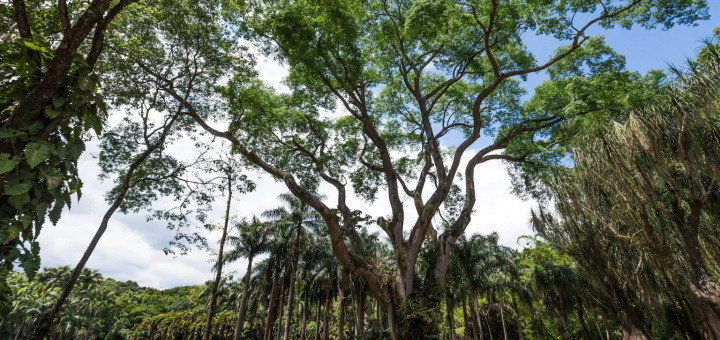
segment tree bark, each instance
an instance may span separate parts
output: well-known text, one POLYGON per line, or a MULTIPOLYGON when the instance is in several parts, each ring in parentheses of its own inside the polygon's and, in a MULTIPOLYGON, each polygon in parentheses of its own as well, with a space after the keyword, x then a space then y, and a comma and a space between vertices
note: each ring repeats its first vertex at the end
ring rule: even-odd
POLYGON ((446 294, 446 299, 447 319, 449 331, 449 338, 450 340, 454 340, 456 339, 455 328, 455 322, 453 312, 453 306, 450 294, 446 294))
POLYGON ((309 295, 307 291, 306 291, 304 300, 303 305, 302 323, 300 337, 301 340, 305 340, 306 339, 307 329, 307 325, 309 310, 309 295))
MULTIPOLYGON (((471 311, 473 315, 474 322, 473 323, 474 332, 473 333, 473 338, 477 340, 483 340, 484 338, 483 330, 482 321, 477 303, 477 296, 473 292, 470 302, 471 311)), ((493 334, 490 333, 491 339, 493 334)))
POLYGON ((346 268, 342 267, 340 270, 338 281, 338 287, 339 309, 338 314, 339 318, 338 323, 338 331, 337 340, 345 340, 345 331, 347 304, 346 288, 349 283, 349 273, 346 268))
POLYGON ((294 237, 290 250, 287 266, 288 274, 290 278, 288 291, 287 314, 284 327, 283 338, 285 340, 289 340, 290 332, 290 328, 292 320, 292 314, 294 310, 294 298, 296 274, 299 256, 298 257, 299 244, 298 244, 302 226, 297 224, 294 237))
POLYGON ((464 331, 463 333, 464 337, 468 337, 469 335, 468 319, 467 308, 467 299, 463 298, 463 319, 464 331))
POLYGON ((248 258, 248 265, 246 273, 243 280, 243 289, 241 301, 238 312, 238 315, 234 337, 234 340, 240 340, 244 326, 245 316, 249 295, 249 291, 250 281, 252 269, 253 256, 251 254, 248 258))
POLYGON ((272 333, 277 316, 277 303, 279 290, 281 285, 280 280, 280 269, 278 265, 274 270, 273 277, 273 281, 271 291, 271 293, 268 304, 268 317, 266 323, 264 334, 264 340, 272 340, 272 333))
MULTIPOLYGON (((283 324, 285 305, 285 298, 288 290, 284 284, 281 290, 279 297, 280 303, 278 309, 277 315, 279 316, 279 320, 277 320, 277 323, 274 329, 276 328, 277 332, 275 336, 275 340, 281 340, 283 333, 283 328, 284 330, 283 324)), ((282 280, 287 284, 289 280, 289 276, 286 280, 282 280)))
POLYGON ((330 289, 326 290, 326 295, 323 325, 323 340, 328 340, 329 338, 329 312, 331 307, 332 297, 331 299, 330 289))
POLYGON ((499 309, 500 307, 501 320, 503 331, 504 340, 508 340, 506 325, 504 315, 504 306, 502 303, 498 303, 499 309))
POLYGON ((18 328, 18 329, 14 337, 14 340, 18 340, 20 335, 21 334, 25 324, 25 320, 23 320, 18 328))
POLYGON ((518 334, 518 340, 523 340, 524 336, 522 326, 522 321, 520 315, 520 310, 519 310, 515 296, 511 293, 512 302, 515 315, 515 322, 518 334))
POLYGON ((355 310, 355 335, 358 336, 364 334, 365 314, 365 308, 367 297, 364 287, 364 285, 360 283, 357 292, 355 310))
POLYGON ((314 340, 319 340, 320 338, 320 327, 321 329, 320 319, 322 308, 322 304, 320 300, 317 301, 317 306, 315 322, 315 335, 314 340))
POLYGON ((225 214, 223 229, 220 241, 219 250, 216 265, 217 267, 215 279, 212 286, 210 300, 207 309, 208 312, 203 332, 202 339, 207 340, 211 339, 211 331, 212 323, 215 312, 218 288, 222 278, 222 274, 224 250, 224 246, 227 236, 230 217, 230 212, 232 197, 232 177, 230 173, 226 173, 228 181, 227 184, 228 196, 226 206, 226 216, 225 214))

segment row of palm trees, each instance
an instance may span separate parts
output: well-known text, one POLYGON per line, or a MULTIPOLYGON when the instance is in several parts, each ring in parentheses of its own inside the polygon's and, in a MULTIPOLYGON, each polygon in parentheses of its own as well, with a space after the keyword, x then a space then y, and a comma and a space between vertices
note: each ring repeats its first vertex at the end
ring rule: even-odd
MULTIPOLYGON (((39 316, 55 302, 59 289, 69 278, 72 272, 71 268, 67 266, 62 266, 47 269, 37 274, 31 282, 23 275, 17 274, 11 276, 14 301, 8 314, 0 320, 0 334, 11 336, 13 340, 24 339, 33 326, 39 316)), ((70 300, 49 337, 51 339, 89 339, 93 333, 93 328, 98 325, 98 320, 113 312, 109 307, 114 298, 114 292, 104 289, 96 284, 103 279, 101 274, 96 270, 84 269, 79 277, 75 294, 71 295, 70 300)))
MULTIPOLYGON (((373 297, 364 281, 341 266, 333 254, 323 224, 314 211, 290 194, 282 194, 279 198, 285 205, 262 213, 262 218, 254 217, 236 222, 238 233, 227 237, 230 250, 225 253, 224 262, 232 262, 245 259, 248 266, 241 282, 226 281, 221 284, 219 298, 227 302, 218 304, 236 311, 235 339, 356 339, 389 337, 387 317, 390 310, 373 297)), ((550 245, 531 238, 531 246, 522 252, 500 245, 498 234, 461 237, 453 252, 447 289, 426 293, 442 299, 442 310, 420 310, 418 305, 402 310, 412 316, 412 320, 420 318, 447 339, 470 337, 474 339, 571 338, 610 338, 619 323, 602 310, 594 299, 595 290, 571 258, 557 253, 550 245)), ((365 256, 379 269, 392 271, 393 259, 387 242, 377 242, 379 236, 362 228, 361 237, 366 244, 378 244, 365 256)), ((427 332, 427 325, 420 325, 417 332, 427 332)), ((422 267, 430 261, 420 261, 418 266, 422 267)), ((423 259, 429 259, 432 254, 426 253, 423 259)), ((420 274, 418 280, 426 279, 420 274)))

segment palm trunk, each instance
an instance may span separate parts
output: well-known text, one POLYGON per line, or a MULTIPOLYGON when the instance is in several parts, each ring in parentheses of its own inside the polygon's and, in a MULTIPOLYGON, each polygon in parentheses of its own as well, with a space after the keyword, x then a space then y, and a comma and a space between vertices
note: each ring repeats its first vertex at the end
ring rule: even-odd
POLYGON ((294 297, 296 276, 296 272, 298 261, 298 257, 297 255, 299 236, 301 226, 299 224, 297 228, 292 246, 291 245, 290 257, 288 263, 288 274, 290 275, 290 279, 288 291, 287 314, 284 327, 284 333, 283 340, 289 340, 289 336, 291 323, 292 319, 292 314, 294 310, 294 297))
POLYGON ((453 312, 453 307, 451 299, 449 294, 446 294, 447 319, 449 331, 449 338, 450 340, 454 340, 456 339, 455 328, 455 322, 453 312))
POLYGON ((346 306, 345 285, 347 273, 343 268, 338 281, 339 314, 338 327, 338 333, 337 340, 345 340, 345 330, 346 306))
POLYGON ((263 340, 271 340, 273 328, 276 320, 277 314, 277 305, 278 295, 281 284, 279 282, 280 270, 278 265, 274 270, 273 276, 273 280, 272 284, 271 293, 268 305, 268 318, 266 321, 264 336, 263 340))
POLYGON ((588 340, 592 339, 592 336, 587 325, 585 318, 584 308, 581 302, 578 307, 577 313, 580 324, 583 331, 583 335, 586 340, 588 340))
POLYGON ((224 250, 224 246, 227 235, 230 216, 230 212, 232 197, 232 183, 231 176, 228 172, 228 184, 227 182, 228 190, 228 196, 226 206, 226 214, 224 220, 223 232, 221 236, 218 255, 216 265, 217 269, 215 279, 211 291, 210 301, 209 301, 206 321, 203 332, 202 340, 207 340, 211 339, 211 330, 213 318, 215 313, 218 287, 222 278, 222 274, 224 250))
MULTIPOLYGON (((473 325, 474 330, 473 334, 473 338, 477 340, 479 339, 482 340, 484 339, 483 329, 482 322, 480 315, 479 309, 477 305, 477 299, 475 294, 473 292, 470 302, 471 311, 473 315, 474 320, 473 325)), ((490 334, 490 335, 492 339, 492 334, 490 334)))
POLYGON ((596 326, 598 333, 598 334, 601 338, 602 340, 602 332, 600 328, 599 324, 596 319, 595 322, 594 322, 596 326))
POLYGON ((365 312, 365 308, 367 297, 366 293, 362 284, 358 290, 358 295, 356 299, 355 320, 355 335, 359 336, 364 334, 365 312))
POLYGON ((568 326, 567 313, 563 312, 561 312, 561 327, 562 333, 566 340, 570 338, 569 330, 568 332, 568 326))
POLYGON ((331 305, 331 300, 330 291, 326 289, 326 297, 324 314, 323 327, 323 340, 328 340, 329 338, 329 312, 331 305))
POLYGON ((284 287, 283 286, 281 294, 279 296, 280 303, 278 307, 278 310, 277 315, 279 315, 279 319, 274 329, 276 328, 277 330, 275 337, 276 340, 281 340, 283 327, 284 312, 285 306, 285 298, 287 291, 288 290, 284 287))
POLYGON ((506 327, 504 316, 504 306, 502 303, 498 303, 499 309, 500 307, 501 320, 503 331, 504 340, 508 340, 507 332, 506 327))
POLYGON ((375 302, 376 310, 376 320, 378 328, 381 329, 383 328, 382 315, 381 309, 382 309, 381 303, 376 298, 375 302))
POLYGON ((488 332, 490 336, 490 339, 493 340, 493 335, 491 327, 489 323, 489 319, 486 315, 485 320, 488 327, 488 332))
POLYGON ((463 335, 464 337, 468 337, 469 335, 468 318, 467 309, 467 301, 464 297, 463 300, 463 320, 464 330, 463 335))
POLYGON ((515 322, 518 334, 518 340, 523 340, 524 336, 523 337, 522 322, 520 315, 520 311, 518 307, 517 302, 514 295, 511 295, 512 299, 512 302, 515 315, 515 322))
POLYGON ((322 306, 320 299, 317 302, 317 308, 315 322, 315 335, 314 340, 319 340, 320 338, 320 318, 322 306))
POLYGON ((305 296, 303 303, 302 319, 302 323, 300 337, 301 340, 305 340, 306 339, 307 329, 307 324, 309 311, 309 307, 308 303, 309 303, 308 293, 306 291, 305 296))
POLYGON ((97 308, 92 315, 91 319, 85 333, 84 339, 87 340, 91 333, 94 325, 94 321, 100 309, 101 308, 97 308))
POLYGON ((25 320, 24 319, 18 328, 18 329, 15 335, 14 340, 18 340, 20 335, 21 334, 25 324, 25 320))
POLYGON ((249 289, 252 267, 253 257, 252 255, 248 257, 248 265, 247 270, 245 276, 243 280, 243 291, 241 301, 239 308, 235 331, 234 340, 240 340, 244 326, 245 316, 249 294, 249 289))

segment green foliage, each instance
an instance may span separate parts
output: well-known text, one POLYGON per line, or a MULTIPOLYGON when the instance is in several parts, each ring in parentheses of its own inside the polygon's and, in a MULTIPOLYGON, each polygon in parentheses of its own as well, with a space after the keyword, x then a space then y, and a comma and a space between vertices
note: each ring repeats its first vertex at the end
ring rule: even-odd
MULTIPOLYGON (((57 319, 50 336, 60 339, 74 339, 86 337, 94 337, 110 339, 129 339, 138 338, 136 329, 158 315, 185 314, 200 316, 204 301, 199 298, 199 291, 203 291, 203 286, 181 287, 164 290, 141 287, 136 283, 131 281, 122 282, 111 279, 104 279, 97 271, 84 268, 77 285, 57 319)), ((51 307, 55 296, 59 292, 71 273, 70 267, 46 268, 30 280, 23 273, 11 272, 8 278, 12 303, 9 313, 0 326, 0 337, 13 339, 18 333, 20 339, 33 333, 34 324, 41 312, 51 307)), ((220 321, 232 330, 232 312, 223 312, 218 315, 220 321)), ((29 272, 35 272, 39 268, 25 268, 29 272)))
MULTIPOLYGON (((28 32, 21 34, 15 13, 8 4, 3 5, 0 15, 2 19, 3 45, 0 51, 0 70, 2 77, 0 84, 0 181, 0 264, 4 269, 0 271, 0 288, 5 291, 6 274, 13 270, 14 263, 19 262, 31 277, 38 268, 39 254, 33 245, 47 217, 53 224, 57 222, 63 209, 70 207, 73 195, 80 197, 82 184, 76 165, 91 131, 99 135, 106 116, 104 99, 98 92, 99 78, 83 54, 89 50, 91 42, 81 37, 81 47, 76 53, 62 54, 59 42, 64 36, 58 17, 58 4, 45 1, 20 1, 14 5, 26 7, 28 32), (60 80, 60 89, 46 97, 47 103, 39 115, 26 111, 22 117, 15 111, 27 96, 32 96, 40 80, 45 80, 46 87, 36 90, 42 91, 53 86, 46 84, 60 80), (66 74, 45 74, 51 66, 65 63, 69 64, 66 74)), ((70 20, 78 19, 83 7, 78 1, 69 1, 67 5, 70 20)), ((6 311, 8 302, 4 293, 0 295, 0 304, 6 311)))
MULTIPOLYGON (((129 339, 157 340, 168 339, 175 339, 179 338, 191 340, 201 339, 205 322, 205 312, 197 310, 162 314, 146 319, 135 327, 129 339)), ((215 315, 211 332, 211 336, 219 338, 229 339, 233 337, 236 318, 235 312, 229 311, 223 311, 215 315)))
POLYGON ((586 131, 586 141, 576 146, 573 155, 574 166, 558 169, 546 181, 552 195, 552 212, 546 206, 533 213, 534 225, 541 235, 574 257, 620 315, 625 326, 631 325, 646 335, 658 334, 665 337, 711 338, 720 336, 720 330, 714 322, 720 318, 719 311, 707 307, 719 296, 716 254, 719 192, 716 180, 719 168, 717 148, 707 146, 717 143, 720 132, 718 117, 720 98, 720 84, 717 77, 720 72, 720 55, 717 44, 708 43, 699 55, 698 60, 690 62, 685 69, 674 68, 670 79, 657 91, 660 95, 636 107, 629 114, 592 131, 586 131))

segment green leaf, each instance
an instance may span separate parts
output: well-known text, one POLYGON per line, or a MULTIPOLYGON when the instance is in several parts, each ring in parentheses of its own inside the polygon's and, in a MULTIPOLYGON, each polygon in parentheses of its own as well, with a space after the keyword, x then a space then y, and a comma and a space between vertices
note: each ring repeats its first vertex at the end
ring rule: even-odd
POLYGON ((22 173, 20 174, 8 176, 5 185, 5 194, 10 195, 19 195, 23 194, 27 192, 32 188, 32 184, 31 180, 33 176, 29 173, 22 173))
POLYGON ((28 192, 22 194, 10 196, 8 199, 9 203, 15 208, 19 210, 26 204, 30 202, 30 196, 28 192))
POLYGON ((51 210, 50 209, 49 215, 48 215, 53 225, 56 225, 60 218, 64 205, 62 201, 58 200, 57 200, 55 204, 51 210))
POLYGON ((16 157, 11 157, 11 155, 6 153, 2 153, 1 155, 0 153, 0 174, 3 174, 8 172, 12 170, 16 167, 20 160, 16 157))
POLYGON ((27 122, 23 124, 22 123, 22 128, 32 135, 36 134, 42 130, 45 126, 41 120, 37 120, 32 122, 27 122))
POLYGON ((44 110, 45 114, 48 118, 55 118, 61 114, 62 113, 61 111, 54 108, 50 105, 47 105, 44 110))
POLYGON ((0 138, 11 138, 13 137, 24 136, 25 134, 19 131, 13 129, 7 128, 0 128, 0 138))
POLYGON ((40 268, 40 259, 39 252, 40 248, 38 242, 32 242, 32 250, 22 255, 20 259, 20 266, 24 269, 27 276, 29 280, 33 280, 35 275, 40 268))
POLYGON ((40 224, 44 223, 44 219, 48 209, 48 204, 45 202, 41 202, 34 206, 35 208, 35 213, 39 224, 40 224))
POLYGON ((101 135, 102 131, 102 120, 97 114, 91 113, 89 113, 85 115, 85 125, 84 127, 87 131, 90 127, 94 130, 97 135, 101 135))
POLYGON ((27 162, 32 168, 43 162, 49 156, 50 152, 48 145, 41 143, 29 143, 25 149, 25 153, 27 162))
POLYGON ((53 107, 58 108, 62 107, 66 102, 67 100, 67 98, 58 96, 59 95, 55 95, 52 99, 53 107))
POLYGON ((8 236, 3 240, 3 244, 7 243, 9 241, 13 240, 18 237, 23 230, 25 228, 21 225, 15 224, 13 224, 8 227, 8 236))
POLYGON ((22 42, 24 46, 32 50, 42 52, 50 53, 51 51, 47 48, 43 46, 39 43, 35 41, 27 40, 26 40, 22 42))

